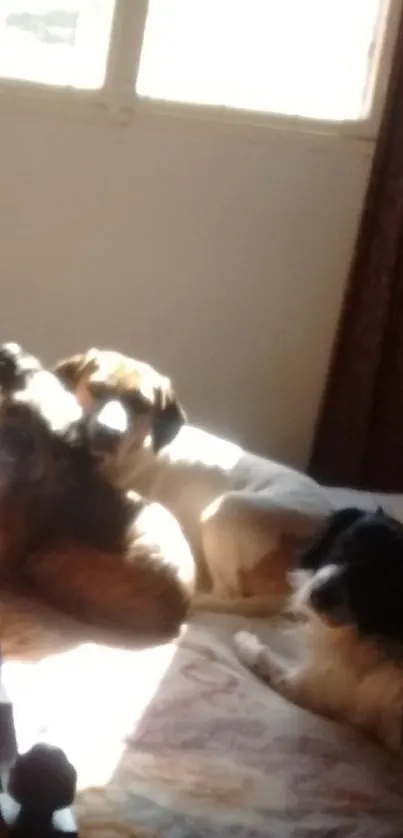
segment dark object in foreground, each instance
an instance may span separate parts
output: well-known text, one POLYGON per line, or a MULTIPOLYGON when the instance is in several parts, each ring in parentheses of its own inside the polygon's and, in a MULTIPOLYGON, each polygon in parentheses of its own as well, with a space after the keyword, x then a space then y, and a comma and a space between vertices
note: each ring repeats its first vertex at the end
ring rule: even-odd
POLYGON ((17 752, 17 746, 14 722, 13 707, 3 686, 1 675, 2 658, 0 652, 0 789, 3 787, 10 770, 15 760, 17 752))
POLYGON ((65 837, 76 838, 79 834, 71 808, 74 799, 76 787, 76 771, 59 748, 43 744, 37 744, 26 753, 17 756, 17 748, 12 706, 2 686, 0 673, 0 766, 1 780, 0 803, 0 836, 20 836, 20 838, 50 838, 65 837))
POLYGON ((0 793, 0 813, 7 830, 5 835, 16 835, 26 838, 30 836, 38 838, 50 838, 58 836, 78 836, 77 826, 70 807, 74 800, 76 785, 76 771, 59 748, 37 743, 29 752, 18 756, 11 770, 6 792, 0 793))

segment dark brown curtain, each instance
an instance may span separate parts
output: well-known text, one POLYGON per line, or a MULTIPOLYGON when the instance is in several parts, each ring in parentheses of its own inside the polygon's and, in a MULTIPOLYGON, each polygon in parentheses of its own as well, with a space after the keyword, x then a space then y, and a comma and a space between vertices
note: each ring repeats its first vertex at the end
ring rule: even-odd
POLYGON ((403 491, 403 19, 400 24, 389 90, 352 266, 310 464, 310 473, 326 484, 342 485, 389 491, 403 491))

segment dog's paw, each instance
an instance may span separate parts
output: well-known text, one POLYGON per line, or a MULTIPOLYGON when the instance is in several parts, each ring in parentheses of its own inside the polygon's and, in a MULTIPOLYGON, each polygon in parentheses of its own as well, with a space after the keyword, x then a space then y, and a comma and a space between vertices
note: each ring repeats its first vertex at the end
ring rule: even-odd
POLYGON ((234 636, 234 643, 239 659, 250 668, 254 669, 258 663, 263 646, 257 637, 251 633, 246 631, 239 631, 234 636))

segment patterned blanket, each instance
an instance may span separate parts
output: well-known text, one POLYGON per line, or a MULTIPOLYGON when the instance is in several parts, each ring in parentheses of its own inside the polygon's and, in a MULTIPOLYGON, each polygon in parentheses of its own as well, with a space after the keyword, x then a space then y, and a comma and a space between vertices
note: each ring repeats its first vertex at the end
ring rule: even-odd
MULTIPOLYGON (((293 707, 257 681, 238 662, 231 648, 231 633, 248 621, 213 617, 189 624, 178 642, 146 650, 127 648, 22 599, 6 597, 0 608, 1 644, 5 657, 4 682, 13 700, 20 748, 25 749, 38 739, 50 741, 62 746, 79 771, 77 810, 82 838, 266 838, 359 838, 400 838, 403 834, 403 763, 352 732, 293 707)), ((291 655, 290 640, 276 627, 254 621, 254 627, 291 655)))

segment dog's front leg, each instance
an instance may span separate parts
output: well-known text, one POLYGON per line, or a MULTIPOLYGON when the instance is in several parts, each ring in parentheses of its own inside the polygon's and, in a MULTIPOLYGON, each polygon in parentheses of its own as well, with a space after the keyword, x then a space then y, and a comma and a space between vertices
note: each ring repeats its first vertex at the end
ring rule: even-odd
POLYGON ((240 631, 234 635, 235 646, 239 659, 262 680, 284 697, 296 704, 312 709, 307 706, 307 680, 309 683, 309 669, 301 665, 290 665, 285 663, 253 634, 245 631, 240 631))
POLYGON ((288 666, 252 633, 241 631, 234 636, 235 647, 239 658, 250 670, 282 696, 300 707, 336 720, 347 722, 364 733, 374 737, 389 749, 402 753, 403 745, 403 725, 401 675, 393 672, 393 667, 386 671, 382 668, 360 681, 351 673, 328 669, 323 672, 310 665, 288 666))

